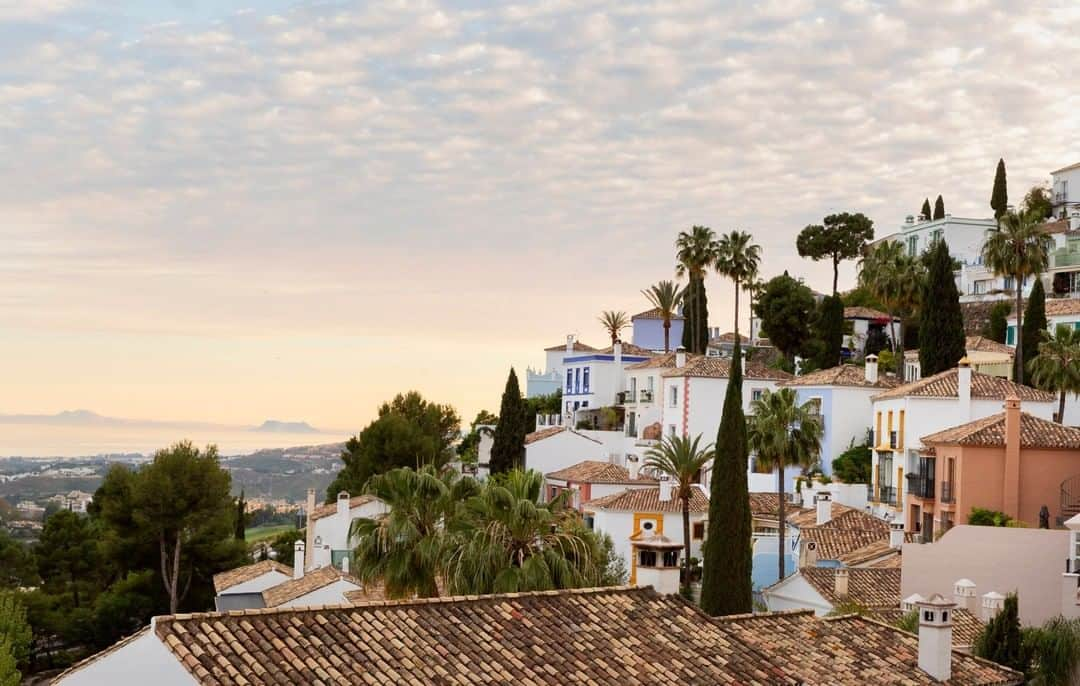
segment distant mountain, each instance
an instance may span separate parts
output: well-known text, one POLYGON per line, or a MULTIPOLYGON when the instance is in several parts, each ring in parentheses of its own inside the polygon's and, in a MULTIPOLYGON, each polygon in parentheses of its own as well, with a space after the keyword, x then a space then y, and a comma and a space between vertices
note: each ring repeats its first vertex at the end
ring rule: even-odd
POLYGON ((224 428, 224 425, 195 421, 173 421, 129 419, 105 416, 86 409, 64 410, 55 414, 0 414, 0 424, 26 424, 60 426, 142 427, 192 429, 207 429, 224 428))
POLYGON ((266 420, 260 426, 253 428, 254 431, 270 433, 317 433, 319 431, 305 422, 288 422, 273 420, 266 420))

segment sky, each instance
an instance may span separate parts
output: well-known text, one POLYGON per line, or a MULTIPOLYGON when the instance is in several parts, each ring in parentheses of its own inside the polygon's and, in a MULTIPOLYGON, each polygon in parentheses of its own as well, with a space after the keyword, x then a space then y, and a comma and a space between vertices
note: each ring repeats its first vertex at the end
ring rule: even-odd
MULTIPOLYGON (((763 276, 789 271, 820 290, 829 288, 830 266, 798 258, 794 236, 832 211, 863 211, 883 236, 940 193, 952 215, 986 217, 995 164, 1006 158, 1012 202, 1054 169, 1080 161, 1080 93, 1072 86, 1080 54, 1080 7, 1074 2, 782 0, 755 2, 541 0, 517 4, 472 1, 290 2, 283 0, 0 0, 0 413, 50 413, 82 407, 115 417, 255 424, 271 418, 354 432, 394 393, 410 389, 455 406, 467 421, 481 408, 496 410, 508 369, 543 365, 542 349, 574 333, 587 343, 603 345, 600 311, 648 309, 640 290, 673 274, 675 236, 695 224, 750 231, 764 250, 763 276)), ((732 286, 714 275, 708 282, 713 325, 731 328, 732 286)), ((840 286, 852 285, 854 265, 845 264, 840 286)))

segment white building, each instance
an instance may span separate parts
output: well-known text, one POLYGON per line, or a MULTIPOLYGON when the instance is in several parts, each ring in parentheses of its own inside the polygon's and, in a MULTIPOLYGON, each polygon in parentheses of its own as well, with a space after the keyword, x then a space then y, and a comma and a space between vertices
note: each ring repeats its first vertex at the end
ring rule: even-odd
MULTIPOLYGON (((970 365, 975 372, 1012 379, 1015 349, 982 336, 966 336, 966 356, 970 365)), ((905 350, 905 380, 911 382, 921 379, 921 364, 919 358, 919 350, 905 350)))
POLYGON ((881 393, 873 397, 871 423, 873 430, 873 482, 870 486, 871 509, 877 514, 890 518, 899 516, 903 511, 908 474, 916 482, 932 471, 920 439, 934 432, 1000 413, 1006 395, 1014 394, 1023 401, 1025 412, 1050 421, 1056 408, 1055 398, 1052 394, 1015 383, 999 377, 973 372, 965 359, 960 366, 881 393))
POLYGON ((585 460, 603 462, 611 462, 610 452, 601 441, 591 438, 580 432, 564 426, 554 426, 533 432, 525 436, 525 470, 533 470, 545 474, 570 467, 585 460))
POLYGON ((874 395, 899 386, 898 380, 893 375, 879 375, 876 356, 867 356, 865 367, 843 365, 811 373, 780 382, 779 386, 794 388, 800 404, 813 403, 821 415, 824 431, 821 444, 820 465, 826 475, 832 475, 832 461, 851 446, 864 444, 872 427, 869 422, 872 406, 871 399, 874 395))
POLYGON ((627 461, 630 467, 599 461, 583 461, 567 468, 545 473, 545 499, 550 502, 566 490, 570 492, 570 504, 581 511, 583 503, 618 493, 631 488, 657 488, 659 483, 657 478, 641 472, 637 458, 632 458, 627 461))
POLYGON ((628 343, 616 343, 606 349, 582 354, 575 353, 567 355, 562 359, 565 381, 563 392, 563 423, 576 426, 577 411, 614 406, 625 387, 625 367, 648 360, 653 356, 653 352, 628 343))
POLYGON ((864 351, 867 339, 871 332, 878 331, 883 332, 891 341, 894 336, 898 337, 902 335, 899 317, 890 318, 888 314, 872 308, 859 306, 844 307, 844 320, 851 323, 852 333, 845 336, 844 345, 851 351, 854 356, 861 358, 864 351), (891 321, 894 326, 889 326, 891 321))
POLYGON ((545 365, 543 370, 526 369, 526 397, 531 398, 554 393, 562 388, 562 381, 564 377, 564 371, 563 358, 595 352, 599 349, 577 341, 575 335, 569 334, 565 343, 545 348, 545 365))
POLYGON ((373 496, 365 495, 350 498, 348 493, 339 493, 335 503, 316 506, 314 488, 307 491, 307 503, 306 548, 305 569, 309 571, 323 567, 331 567, 342 568, 342 561, 349 557, 359 541, 354 537, 350 537, 349 532, 352 522, 360 518, 375 518, 388 512, 388 507, 383 501, 373 496))
POLYGON ((1054 216, 1059 217, 1064 213, 1069 214, 1072 210, 1080 208, 1080 163, 1076 163, 1051 172, 1051 198, 1054 216))

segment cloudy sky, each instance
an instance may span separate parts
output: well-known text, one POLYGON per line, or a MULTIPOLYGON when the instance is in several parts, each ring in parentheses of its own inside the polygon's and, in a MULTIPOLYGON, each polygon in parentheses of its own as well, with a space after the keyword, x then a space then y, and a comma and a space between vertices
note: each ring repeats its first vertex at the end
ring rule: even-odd
MULTIPOLYGON (((863 211, 887 231, 940 192, 953 215, 985 216, 996 159, 1007 159, 1012 200, 1060 166, 1080 161, 1080 98, 1073 78, 1080 59, 1080 10, 1074 2, 908 1, 612 2, 545 0, 515 5, 472 1, 294 2, 283 0, 0 0, 0 412, 50 412, 82 406, 112 416, 252 423, 271 417, 355 430, 389 394, 413 387, 470 415, 481 407, 496 408, 507 368, 542 364, 541 349, 576 331, 585 342, 602 343, 598 311, 646 309, 638 290, 672 274, 674 235, 693 224, 750 230, 764 249, 766 277, 787 269, 825 290, 829 268, 796 257, 794 234, 830 211, 863 211)), ((730 286, 714 277, 709 286, 715 325, 730 325, 730 286)))

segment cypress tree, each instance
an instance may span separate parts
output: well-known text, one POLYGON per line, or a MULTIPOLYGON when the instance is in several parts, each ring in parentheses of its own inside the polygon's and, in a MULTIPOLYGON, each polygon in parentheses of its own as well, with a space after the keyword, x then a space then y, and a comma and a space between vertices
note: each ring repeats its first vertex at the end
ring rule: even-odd
POLYGON ((511 368, 502 397, 499 416, 494 433, 489 468, 492 474, 509 472, 515 469, 524 468, 525 458, 525 447, 524 442, 528 429, 526 421, 526 406, 521 394, 515 371, 511 368))
POLYGON ((687 291, 684 297, 684 327, 681 345, 690 353, 704 354, 708 343, 708 317, 707 298, 703 279, 698 277, 691 277, 688 282, 687 291))
POLYGON ((922 377, 926 377, 954 367, 966 353, 966 340, 958 292, 954 281, 953 264, 946 242, 942 239, 935 242, 929 252, 929 263, 921 301, 919 336, 919 353, 922 377))
POLYGON ((234 532, 234 539, 241 541, 245 540, 246 532, 246 503, 243 489, 236 502, 236 518, 234 532))
POLYGON ((1037 356, 1039 347, 1042 341, 1042 335, 1048 328, 1048 323, 1045 312, 1045 294, 1041 279, 1036 276, 1036 280, 1033 286, 1025 308, 1021 334, 1023 338, 1023 379, 1016 380, 1027 385, 1032 385, 1031 381, 1030 362, 1037 356))
POLYGON ((815 339, 816 347, 815 364, 820 369, 827 369, 840 364, 842 346, 843 342, 844 310, 842 299, 835 295, 825 297, 820 304, 815 324, 815 339))
POLYGON ((1004 215, 1007 210, 1008 203, 1006 171, 1003 159, 999 159, 995 175, 990 205, 994 211, 994 215, 996 219, 1004 215))
POLYGON ((925 220, 930 220, 932 216, 930 204, 928 198, 925 198, 920 212, 920 216, 925 220))
POLYGON ((1022 644, 1022 636, 1018 611, 1018 601, 1016 593, 1011 593, 1006 596, 1002 608, 986 625, 973 646, 973 653, 977 656, 1022 672, 1026 671, 1028 664, 1022 644))
POLYGON ((994 304, 991 309, 988 323, 983 332, 984 336, 994 341, 1005 344, 1007 335, 1007 319, 1012 310, 1013 305, 1009 302, 1004 300, 994 304))
POLYGON ((694 337, 693 332, 696 321, 696 317, 695 313, 696 307, 695 296, 696 280, 692 275, 689 279, 683 295, 683 314, 684 318, 682 336, 680 343, 681 347, 688 351, 692 351, 694 337))
POLYGON ((935 202, 933 218, 934 220, 943 219, 945 216, 945 210, 944 206, 943 197, 939 194, 935 202))
POLYGON ((745 418, 742 405, 742 359, 740 343, 736 340, 721 421, 718 432, 711 479, 708 530, 703 552, 704 563, 701 597, 701 610, 713 616, 752 612, 752 530, 747 478, 748 452, 745 418))

